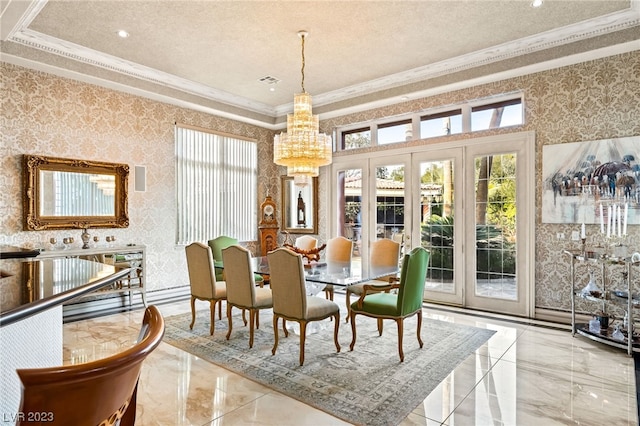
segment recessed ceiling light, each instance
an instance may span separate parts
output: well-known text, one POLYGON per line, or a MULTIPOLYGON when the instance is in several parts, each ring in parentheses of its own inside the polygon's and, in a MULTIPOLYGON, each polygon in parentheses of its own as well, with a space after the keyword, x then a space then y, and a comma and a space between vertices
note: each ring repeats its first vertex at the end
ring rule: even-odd
POLYGON ((535 8, 542 6, 543 2, 543 0, 534 0, 531 2, 531 6, 535 8))
POLYGON ((123 30, 119 30, 118 32, 117 30, 117 35, 122 38, 126 38, 129 37, 129 33, 127 31, 123 30))
POLYGON ((276 91, 275 90, 274 86, 273 88, 272 86, 269 90, 272 92, 276 91))

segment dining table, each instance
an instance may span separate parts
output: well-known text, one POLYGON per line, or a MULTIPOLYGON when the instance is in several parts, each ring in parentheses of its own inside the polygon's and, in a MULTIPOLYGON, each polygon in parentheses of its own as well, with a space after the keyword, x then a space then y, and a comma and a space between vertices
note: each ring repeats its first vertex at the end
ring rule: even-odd
MULTIPOLYGON (((309 295, 314 295, 324 289, 326 285, 345 288, 352 285, 375 280, 380 278, 397 275, 399 271, 399 266, 383 267, 373 267, 364 263, 359 258, 350 262, 327 262, 321 259, 320 261, 304 262, 305 280, 309 295)), ((252 272, 262 275, 268 276, 270 272, 269 264, 267 256, 251 257, 252 272)), ((215 267, 224 268, 222 261, 215 261, 215 267)), ((389 281, 380 281, 380 285, 387 285, 389 281)))

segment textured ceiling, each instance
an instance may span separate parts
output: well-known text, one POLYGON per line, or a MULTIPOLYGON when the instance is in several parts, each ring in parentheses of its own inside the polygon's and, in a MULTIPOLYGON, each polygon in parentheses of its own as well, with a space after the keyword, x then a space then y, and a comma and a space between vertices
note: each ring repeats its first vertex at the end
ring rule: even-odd
POLYGON ((542 8, 532 8, 529 1, 511 0, 383 1, 47 1, 12 0, 0 2, 2 17, 2 60, 60 73, 71 72, 118 84, 120 89, 129 87, 273 125, 290 109, 293 95, 301 90, 301 47, 297 32, 305 29, 310 33, 305 44, 305 89, 314 96, 314 106, 324 113, 366 102, 368 98, 411 96, 415 89, 430 87, 429 80, 467 70, 476 70, 475 77, 516 68, 608 46, 626 44, 627 50, 640 49, 640 9, 637 1, 595 0, 546 0, 542 8), (280 83, 269 85, 258 81, 265 76, 275 77, 280 83), (118 29, 126 29, 131 36, 121 40, 115 34, 118 29))

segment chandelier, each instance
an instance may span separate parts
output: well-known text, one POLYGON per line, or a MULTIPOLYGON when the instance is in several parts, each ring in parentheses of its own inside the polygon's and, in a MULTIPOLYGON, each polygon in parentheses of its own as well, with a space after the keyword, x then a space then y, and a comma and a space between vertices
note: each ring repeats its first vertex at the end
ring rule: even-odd
POLYGON ((309 183, 312 177, 318 176, 320 166, 331 164, 332 144, 331 137, 323 133, 319 133, 319 119, 317 115, 313 115, 311 97, 304 88, 304 72, 305 64, 304 47, 305 37, 309 34, 305 31, 299 31, 297 35, 301 38, 302 54, 302 66, 301 70, 302 78, 302 93, 294 94, 294 113, 287 116, 287 132, 274 136, 274 160, 275 164, 287 167, 287 175, 293 177, 296 185, 302 186, 309 183))

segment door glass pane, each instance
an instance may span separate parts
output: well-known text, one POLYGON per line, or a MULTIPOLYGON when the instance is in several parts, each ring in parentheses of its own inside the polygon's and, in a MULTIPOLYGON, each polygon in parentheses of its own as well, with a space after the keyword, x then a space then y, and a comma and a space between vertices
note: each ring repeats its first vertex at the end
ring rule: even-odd
POLYGON ((475 176, 476 198, 475 208, 476 240, 476 257, 477 261, 475 295, 501 299, 514 300, 518 299, 516 283, 516 153, 498 155, 475 157, 475 176))
POLYGON ((398 165, 387 165, 376 167, 376 216, 376 238, 388 238, 393 239, 404 233, 404 197, 405 179, 404 166, 398 165))
POLYGON ((362 226, 362 217, 361 213, 362 209, 362 169, 350 169, 338 172, 338 187, 339 211, 339 234, 354 241, 353 248, 353 257, 360 257, 362 226))
POLYGON ((453 197, 454 179, 453 160, 420 163, 421 201, 420 217, 421 221, 421 246, 429 249, 431 253, 425 290, 455 294, 454 281, 454 224, 453 197))

